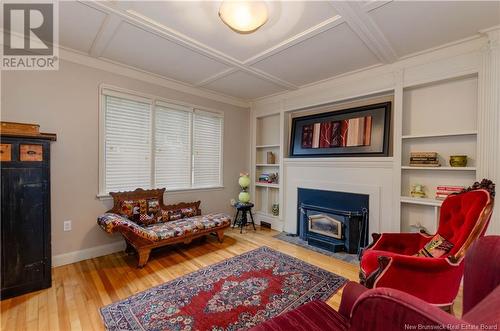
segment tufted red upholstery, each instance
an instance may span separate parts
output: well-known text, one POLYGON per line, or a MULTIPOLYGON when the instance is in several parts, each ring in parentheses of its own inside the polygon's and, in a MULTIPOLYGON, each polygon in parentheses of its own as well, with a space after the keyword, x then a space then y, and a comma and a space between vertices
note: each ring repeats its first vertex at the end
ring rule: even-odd
POLYGON ((437 233, 454 244, 449 254, 436 258, 419 257, 413 256, 433 237, 428 235, 412 233, 383 233, 374 244, 363 253, 360 265, 361 281, 369 287, 391 287, 412 294, 428 302, 438 305, 450 305, 457 295, 464 268, 463 257, 459 252, 463 252, 468 246, 472 240, 484 235, 491 215, 492 199, 489 192, 483 189, 478 189, 448 197, 441 206, 440 219, 437 233), (380 257, 387 257, 388 265, 384 266, 380 264, 380 257))
MULTIPOLYGON (((436 232, 454 244, 454 246, 450 252, 450 255, 455 254, 465 242, 469 236, 478 219, 481 212, 490 198, 489 193, 484 190, 476 190, 464 194, 452 195, 444 201, 441 207, 439 226, 436 232)), ((487 223, 482 232, 483 233, 487 226, 487 223)))

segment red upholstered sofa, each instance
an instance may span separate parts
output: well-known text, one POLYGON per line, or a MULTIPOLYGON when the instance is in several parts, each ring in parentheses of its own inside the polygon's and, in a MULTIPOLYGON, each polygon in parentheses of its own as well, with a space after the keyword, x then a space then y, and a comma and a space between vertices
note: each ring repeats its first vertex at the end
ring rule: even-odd
POLYGON ((423 257, 414 255, 432 239, 433 235, 418 233, 384 233, 380 235, 374 234, 374 240, 371 247, 367 248, 363 253, 360 264, 360 283, 369 288, 386 287, 397 289, 415 296, 435 305, 446 307, 451 307, 459 289, 461 279, 463 275, 463 259, 471 244, 485 233, 493 210, 494 184, 488 180, 483 180, 463 192, 449 196, 443 203, 441 207, 439 225, 436 233, 450 242, 453 246, 449 252, 439 257, 423 257))
POLYGON ((411 295, 398 290, 387 288, 368 289, 361 285, 350 281, 344 289, 341 304, 338 312, 334 310, 323 301, 313 301, 294 310, 281 315, 251 329, 251 331, 286 331, 301 330, 305 331, 328 330, 392 331, 409 330, 500 330, 500 236, 487 236, 478 240, 470 250, 466 258, 465 267, 463 306, 463 317, 459 319, 437 307, 411 295))

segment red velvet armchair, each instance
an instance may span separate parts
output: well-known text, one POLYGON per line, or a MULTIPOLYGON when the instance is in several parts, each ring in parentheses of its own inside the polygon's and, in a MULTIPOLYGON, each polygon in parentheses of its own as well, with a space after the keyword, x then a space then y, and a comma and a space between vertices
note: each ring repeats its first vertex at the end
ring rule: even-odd
POLYGON ((422 233, 393 233, 373 234, 373 243, 363 253, 360 264, 360 283, 369 288, 383 287, 397 289, 415 296, 432 304, 450 308, 458 292, 464 269, 463 259, 467 250, 476 239, 484 235, 490 219, 493 208, 494 184, 488 180, 484 180, 480 183, 476 183, 471 187, 459 193, 449 196, 443 203, 441 207, 439 224, 437 233, 454 245, 449 252, 437 258, 421 257, 414 255, 434 236, 422 233))
POLYGON ((411 295, 398 290, 387 288, 368 289, 361 285, 351 281, 344 287, 340 307, 338 312, 334 310, 323 301, 313 301, 289 312, 278 316, 255 327, 250 331, 344 331, 348 330, 357 331, 442 330, 499 330, 500 323, 500 236, 486 236, 478 240, 470 250, 465 260, 465 269, 463 303, 463 315, 460 319, 426 302, 411 295))

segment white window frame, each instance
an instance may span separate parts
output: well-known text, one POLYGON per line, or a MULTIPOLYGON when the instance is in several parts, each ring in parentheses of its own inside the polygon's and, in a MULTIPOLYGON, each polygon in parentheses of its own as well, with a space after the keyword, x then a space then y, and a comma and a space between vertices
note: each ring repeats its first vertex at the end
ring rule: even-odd
MULTIPOLYGON (((172 189, 166 188, 166 192, 181 192, 211 190, 218 190, 224 188, 223 174, 224 164, 224 113, 220 111, 197 105, 181 102, 152 95, 105 84, 100 84, 98 93, 99 105, 99 115, 98 119, 99 137, 99 155, 98 190, 97 197, 101 199, 111 199, 109 192, 106 192, 105 173, 106 175, 105 148, 105 118, 106 114, 105 99, 105 95, 110 95, 143 102, 150 104, 152 114, 151 119, 151 137, 150 141, 151 157, 151 182, 154 188, 156 188, 155 173, 155 112, 155 106, 167 105, 183 111, 206 113, 216 117, 222 118, 220 148, 220 155, 219 172, 220 184, 208 187, 193 187, 193 144, 191 144, 191 162, 189 166, 191 170, 191 187, 186 188, 172 189)), ((191 141, 193 138, 193 132, 191 129, 191 141)), ((193 116, 190 125, 193 126, 193 116)))

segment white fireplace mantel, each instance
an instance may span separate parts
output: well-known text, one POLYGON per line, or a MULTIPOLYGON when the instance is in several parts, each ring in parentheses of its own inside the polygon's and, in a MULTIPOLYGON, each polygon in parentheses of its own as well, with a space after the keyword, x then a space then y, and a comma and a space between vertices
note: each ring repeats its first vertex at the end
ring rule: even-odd
POLYGON ((362 194, 369 195, 369 233, 385 231, 384 232, 399 231, 399 220, 393 223, 391 205, 393 192, 392 171, 392 158, 366 158, 357 160, 362 158, 346 158, 333 160, 329 159, 292 159, 284 161, 284 207, 283 211, 284 231, 291 233, 297 233, 297 200, 298 188, 304 188, 362 194))

